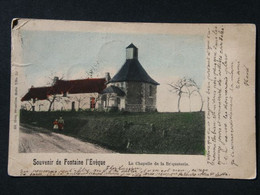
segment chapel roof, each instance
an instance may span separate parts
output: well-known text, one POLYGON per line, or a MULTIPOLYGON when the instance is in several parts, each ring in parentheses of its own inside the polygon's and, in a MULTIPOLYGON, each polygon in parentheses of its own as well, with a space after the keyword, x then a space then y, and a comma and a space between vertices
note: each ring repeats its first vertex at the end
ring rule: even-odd
POLYGON ((128 59, 121 68, 118 72, 108 83, 120 82, 129 81, 141 82, 150 83, 155 85, 159 85, 159 83, 152 79, 145 70, 137 59, 128 59))
POLYGON ((137 50, 137 47, 132 43, 127 47, 126 46, 126 50, 128 48, 136 48, 137 50))
MULTIPOLYGON (((121 82, 128 81, 143 82, 152 84, 157 85, 159 85, 159 83, 152 79, 145 70, 139 62, 137 57, 134 57, 130 59, 126 59, 126 61, 119 71, 117 73, 108 83, 121 82)), ((132 43, 125 49, 132 48, 133 48, 136 53, 135 55, 138 56, 138 48, 132 43)))
POLYGON ((126 93, 119 88, 115 86, 110 86, 108 87, 101 92, 101 94, 114 93, 118 95, 119 96, 124 96, 125 94, 126 93))

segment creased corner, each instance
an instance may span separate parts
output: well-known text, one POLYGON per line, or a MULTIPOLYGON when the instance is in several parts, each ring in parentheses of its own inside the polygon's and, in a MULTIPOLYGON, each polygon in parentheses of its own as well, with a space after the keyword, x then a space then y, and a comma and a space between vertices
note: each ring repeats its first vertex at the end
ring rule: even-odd
POLYGON ((30 21, 31 20, 26 20, 22 19, 24 20, 18 18, 14 18, 12 21, 11 26, 12 30, 18 30, 30 21))

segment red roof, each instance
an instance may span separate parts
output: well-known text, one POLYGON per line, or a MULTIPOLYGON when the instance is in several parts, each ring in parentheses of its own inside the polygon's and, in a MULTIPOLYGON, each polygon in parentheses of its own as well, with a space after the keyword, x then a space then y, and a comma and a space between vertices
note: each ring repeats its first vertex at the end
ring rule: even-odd
POLYGON ((36 99, 36 98, 40 100, 48 99, 47 98, 47 96, 52 93, 52 87, 40 87, 36 88, 32 87, 33 88, 30 88, 27 94, 23 97, 21 101, 27 101, 32 99, 36 99))
POLYGON ((106 83, 105 77, 100 79, 94 78, 87 78, 89 79, 73 80, 57 80, 55 84, 53 86, 47 87, 41 87, 33 88, 35 87, 30 88, 28 92, 22 99, 22 101, 27 101, 32 99, 36 99, 41 100, 47 99, 48 95, 60 94, 67 93, 71 94, 86 93, 99 93, 104 89, 106 88, 105 82, 106 83))
POLYGON ((61 94, 65 92, 67 92, 71 94, 84 93, 92 93, 96 92, 98 93, 105 89, 106 87, 105 82, 107 81, 104 79, 83 79, 81 80, 58 80, 53 87, 57 94, 61 94))

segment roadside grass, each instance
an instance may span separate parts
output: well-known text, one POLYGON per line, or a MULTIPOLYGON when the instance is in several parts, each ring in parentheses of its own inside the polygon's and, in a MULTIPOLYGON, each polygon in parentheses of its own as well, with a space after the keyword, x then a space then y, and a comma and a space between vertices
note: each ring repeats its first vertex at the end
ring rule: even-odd
POLYGON ((54 120, 62 116, 65 122, 64 131, 54 130, 56 132, 75 137, 88 142, 94 143, 121 153, 157 154, 196 154, 205 155, 205 125, 204 112, 170 113, 161 113, 157 112, 151 113, 138 113, 108 112, 84 111, 79 112, 67 111, 39 112, 32 112, 21 110, 20 115, 20 121, 21 123, 45 128, 52 131, 54 120))

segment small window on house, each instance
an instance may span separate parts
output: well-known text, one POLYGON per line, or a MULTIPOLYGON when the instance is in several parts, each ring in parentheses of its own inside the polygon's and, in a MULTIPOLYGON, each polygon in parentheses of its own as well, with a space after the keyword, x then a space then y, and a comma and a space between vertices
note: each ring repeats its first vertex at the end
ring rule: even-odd
POLYGON ((117 98, 117 103, 119 106, 120 102, 120 98, 117 98))
POLYGON ((149 87, 149 96, 152 96, 153 94, 153 88, 151 84, 149 87))

